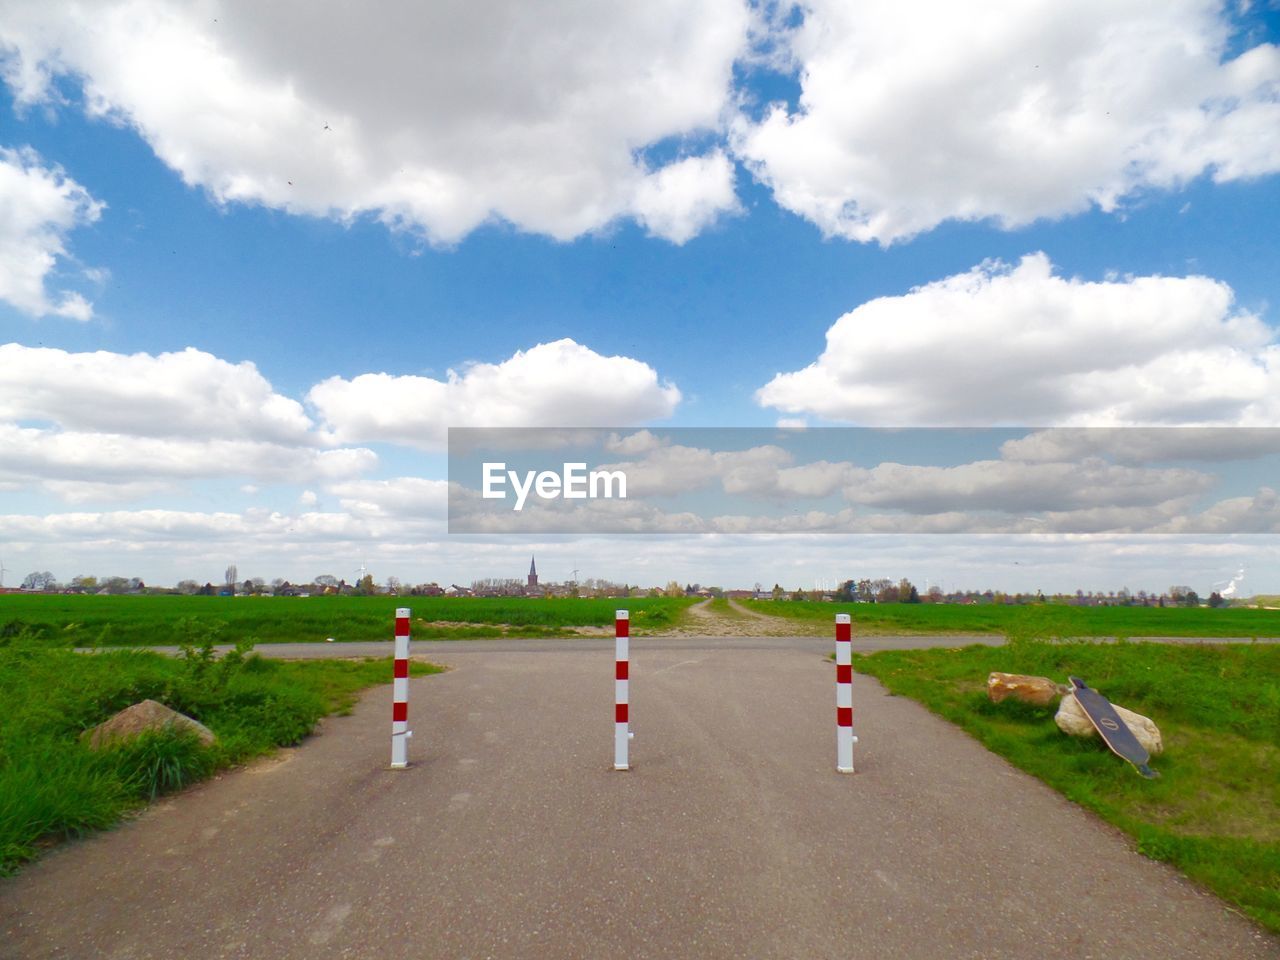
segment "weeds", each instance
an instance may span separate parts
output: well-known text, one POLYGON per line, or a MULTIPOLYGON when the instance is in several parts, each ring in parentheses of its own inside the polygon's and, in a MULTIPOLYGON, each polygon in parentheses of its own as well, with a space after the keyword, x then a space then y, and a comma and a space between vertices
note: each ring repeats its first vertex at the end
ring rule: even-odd
MULTIPOLYGON (((215 656, 212 645, 220 636, 217 627, 192 621, 175 628, 188 650, 174 659, 144 652, 116 651, 87 655, 47 646, 48 635, 25 626, 13 627, 0 642, 0 853, 0 876, 36 856, 45 844, 107 827, 138 805, 192 783, 219 769, 301 741, 325 713, 347 710, 362 688, 391 678, 387 660, 280 662, 249 655, 247 643, 223 657, 215 656), (207 725, 219 739, 213 747, 204 747, 193 734, 161 730, 95 753, 80 741, 80 734, 126 707, 150 697, 207 725)), ((437 672, 438 668, 414 663, 414 675, 437 672)))

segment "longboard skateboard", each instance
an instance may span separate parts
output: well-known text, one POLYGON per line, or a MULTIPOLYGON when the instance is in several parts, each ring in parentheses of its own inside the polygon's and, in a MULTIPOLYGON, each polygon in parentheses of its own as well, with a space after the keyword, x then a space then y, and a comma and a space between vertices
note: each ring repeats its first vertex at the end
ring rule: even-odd
POLYGON ((1126 723, 1122 720, 1109 700, 1096 691, 1090 688, 1079 678, 1072 676, 1070 680, 1077 701, 1105 743, 1115 754, 1132 764, 1143 777, 1154 780, 1160 774, 1149 766, 1150 755, 1134 735, 1126 723))

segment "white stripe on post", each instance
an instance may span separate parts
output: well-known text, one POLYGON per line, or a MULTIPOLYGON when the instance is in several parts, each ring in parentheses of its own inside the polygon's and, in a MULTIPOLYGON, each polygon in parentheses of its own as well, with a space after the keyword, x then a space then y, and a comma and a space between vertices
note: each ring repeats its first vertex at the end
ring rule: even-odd
POLYGON ((836 681, 837 731, 837 771, 841 773, 853 773, 853 745, 856 741, 852 731, 852 679, 851 656, 851 619, 849 614, 836 614, 836 681))
POLYGON ((391 768, 396 769, 407 768, 407 740, 412 735, 408 727, 408 694, 410 627, 410 608, 397 608, 395 616, 394 662, 393 673, 393 712, 391 768))
POLYGON ((617 609, 615 619, 615 747, 614 770, 629 770, 629 611, 617 609))

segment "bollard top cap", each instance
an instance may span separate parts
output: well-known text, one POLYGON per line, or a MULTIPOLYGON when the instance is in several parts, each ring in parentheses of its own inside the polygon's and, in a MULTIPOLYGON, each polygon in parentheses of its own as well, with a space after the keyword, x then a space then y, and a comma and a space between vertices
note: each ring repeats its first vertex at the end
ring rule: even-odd
POLYGON ((616 610, 615 617, 618 620, 629 620, 629 611, 624 609, 620 610, 616 610))
POLYGON ((395 614, 397 618, 410 618, 410 608, 397 608, 395 614))
POLYGON ((836 614, 836 623, 841 624, 847 624, 851 623, 851 618, 849 614, 846 613, 836 614))

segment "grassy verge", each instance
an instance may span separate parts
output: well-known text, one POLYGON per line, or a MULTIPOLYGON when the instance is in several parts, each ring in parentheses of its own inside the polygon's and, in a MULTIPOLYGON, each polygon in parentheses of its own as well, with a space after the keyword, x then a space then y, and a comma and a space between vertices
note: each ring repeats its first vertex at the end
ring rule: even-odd
POLYGON ((193 617, 205 622, 222 624, 221 641, 234 643, 251 636, 263 643, 322 641, 332 636, 340 641, 390 639, 395 608, 406 606, 412 610, 412 633, 418 639, 465 639, 500 636, 546 637, 563 635, 575 627, 612 628, 616 608, 629 608, 633 630, 639 633, 662 629, 677 620, 693 598, 632 598, 628 599, 381 597, 324 596, 307 598, 269 597, 0 595, 0 639, 24 632, 51 646, 149 646, 175 643, 174 624, 193 617))
POLYGON ((1245 638, 1280 637, 1280 610, 1236 608, 1079 607, 1062 604, 986 605, 914 604, 840 604, 811 601, 746 600, 746 606, 761 613, 800 620, 833 622, 836 612, 851 612, 856 633, 929 633, 952 632, 1004 634, 1013 639, 1043 639, 1085 637, 1224 637, 1245 638))
MULTIPOLYGON (((227 766, 300 741, 324 714, 348 712, 362 688, 389 681, 391 667, 387 660, 282 662, 253 657, 217 663, 198 653, 183 661, 150 653, 118 651, 82 655, 14 640, 0 646, 0 807, 0 875, 10 873, 49 844, 109 826, 158 795, 179 788, 227 766), (200 720, 218 736, 218 744, 206 749, 194 737, 169 734, 146 735, 127 745, 95 753, 80 743, 79 734, 127 706, 149 697, 200 720)), ((440 667, 414 663, 414 675, 438 672, 440 667)))
POLYGON ((966 730, 986 746, 1133 836, 1143 854, 1172 864, 1273 931, 1280 932, 1280 674, 1280 647, 1272 644, 1204 645, 1049 643, 1024 642, 1001 648, 972 645, 963 649, 883 652, 856 658, 855 668, 878 678, 892 693, 910 696, 966 730), (1076 674, 1114 701, 1155 719, 1164 737, 1165 753, 1152 762, 1163 775, 1158 781, 1145 781, 1095 739, 1083 740, 1062 735, 1053 722, 1054 708, 1036 708, 1009 701, 995 706, 985 697, 985 678, 993 670, 1049 676, 1060 682, 1076 674))

